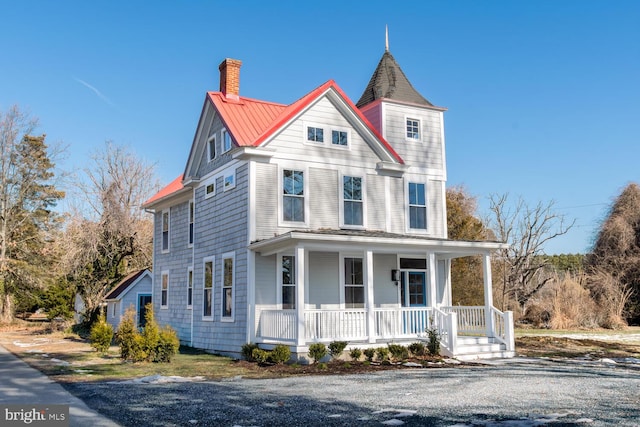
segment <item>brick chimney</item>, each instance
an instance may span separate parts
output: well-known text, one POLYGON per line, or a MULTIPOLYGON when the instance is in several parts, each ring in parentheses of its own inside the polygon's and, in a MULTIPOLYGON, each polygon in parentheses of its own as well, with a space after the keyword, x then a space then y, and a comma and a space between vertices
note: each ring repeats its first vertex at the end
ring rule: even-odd
POLYGON ((226 58, 219 66, 220 76, 220 92, 227 98, 235 100, 239 100, 239 88, 240 68, 242 64, 242 61, 230 58, 226 58))

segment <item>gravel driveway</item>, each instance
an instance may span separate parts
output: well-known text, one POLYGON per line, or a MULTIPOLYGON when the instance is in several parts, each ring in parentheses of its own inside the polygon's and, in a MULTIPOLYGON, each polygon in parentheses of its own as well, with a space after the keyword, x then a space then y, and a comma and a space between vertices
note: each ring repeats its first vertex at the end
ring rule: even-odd
POLYGON ((536 426, 540 425, 571 426, 640 425, 640 365, 567 361, 562 362, 518 358, 481 366, 446 368, 395 370, 369 374, 338 376, 316 376, 261 380, 237 378, 221 381, 157 384, 109 383, 82 383, 67 385, 68 389, 82 399, 92 408, 126 426, 375 426, 394 425, 417 426, 536 426))

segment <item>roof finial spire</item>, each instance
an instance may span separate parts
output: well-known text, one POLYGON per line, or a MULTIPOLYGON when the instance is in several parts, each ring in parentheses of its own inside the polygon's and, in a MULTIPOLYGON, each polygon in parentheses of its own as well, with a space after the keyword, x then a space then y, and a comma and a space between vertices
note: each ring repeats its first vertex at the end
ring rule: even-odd
POLYGON ((388 25, 385 25, 385 52, 388 52, 389 50, 389 42, 388 29, 388 25))

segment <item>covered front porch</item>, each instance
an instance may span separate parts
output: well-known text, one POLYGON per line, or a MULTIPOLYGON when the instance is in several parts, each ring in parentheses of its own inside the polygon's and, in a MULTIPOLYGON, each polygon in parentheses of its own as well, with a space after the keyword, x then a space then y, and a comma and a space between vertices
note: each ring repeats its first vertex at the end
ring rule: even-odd
POLYGON ((255 253, 256 278, 255 301, 250 341, 266 345, 287 344, 296 353, 307 353, 309 344, 317 342, 348 341, 350 347, 374 347, 391 343, 408 343, 426 339, 428 330, 436 330, 440 336, 441 352, 447 356, 464 358, 487 357, 509 357, 514 355, 513 320, 510 312, 502 313, 493 306, 490 253, 503 245, 495 242, 467 242, 380 233, 338 231, 334 232, 293 232, 249 246, 255 253), (483 260, 484 292, 484 305, 472 307, 451 306, 450 264, 454 257, 481 255, 483 260))

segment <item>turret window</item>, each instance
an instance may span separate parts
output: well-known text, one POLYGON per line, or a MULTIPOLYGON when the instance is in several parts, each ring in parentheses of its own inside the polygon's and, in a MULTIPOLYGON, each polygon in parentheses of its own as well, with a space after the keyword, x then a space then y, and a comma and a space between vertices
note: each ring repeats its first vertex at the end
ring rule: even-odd
POLYGON ((418 229, 425 230, 427 229, 426 214, 426 202, 425 183, 414 183, 410 182, 408 186, 409 195, 408 199, 409 205, 409 225, 411 229, 418 229))
POLYGON ((407 118, 406 121, 406 135, 407 139, 416 140, 420 140, 420 121, 416 119, 407 118))

